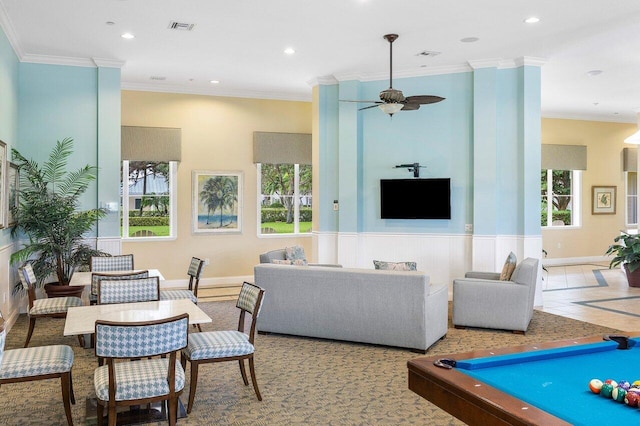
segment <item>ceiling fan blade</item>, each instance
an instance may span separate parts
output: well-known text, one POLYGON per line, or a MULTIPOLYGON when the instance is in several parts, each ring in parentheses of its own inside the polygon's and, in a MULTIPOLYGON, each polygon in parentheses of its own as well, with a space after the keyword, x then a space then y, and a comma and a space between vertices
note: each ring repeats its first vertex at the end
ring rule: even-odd
POLYGON ((433 95, 415 95, 417 96, 412 96, 406 97, 406 103, 425 104, 430 104, 439 102, 445 99, 441 97, 433 95))
POLYGON ((359 110, 359 111, 368 109, 378 107, 380 103, 381 104, 383 103, 379 102, 375 105, 373 105, 357 109, 359 110))
POLYGON ((417 110, 420 108, 420 104, 416 103, 405 103, 401 111, 408 111, 417 110))
POLYGON ((379 104, 383 102, 380 101, 366 100, 338 100, 341 102, 348 102, 365 103, 375 103, 379 104))

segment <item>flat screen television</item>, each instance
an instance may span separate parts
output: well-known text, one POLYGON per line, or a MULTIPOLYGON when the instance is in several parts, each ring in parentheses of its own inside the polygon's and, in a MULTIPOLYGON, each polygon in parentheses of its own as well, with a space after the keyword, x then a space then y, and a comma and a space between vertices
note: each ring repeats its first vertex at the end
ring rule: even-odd
POLYGON ((416 179, 381 179, 380 184, 381 208, 381 219, 451 219, 450 188, 450 178, 436 178, 416 179))

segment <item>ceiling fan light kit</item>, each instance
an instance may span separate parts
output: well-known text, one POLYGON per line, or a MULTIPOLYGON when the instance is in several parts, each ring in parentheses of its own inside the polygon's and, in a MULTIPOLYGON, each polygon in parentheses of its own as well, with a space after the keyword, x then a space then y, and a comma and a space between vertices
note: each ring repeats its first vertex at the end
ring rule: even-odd
POLYGON ((409 111, 418 110, 421 105, 435 103, 439 102, 446 99, 442 97, 433 95, 419 95, 404 97, 403 92, 392 87, 392 71, 393 67, 392 44, 398 38, 398 34, 387 34, 382 37, 389 42, 390 54, 390 65, 389 88, 380 92, 379 97, 381 101, 342 100, 347 102, 370 103, 375 104, 358 109, 363 110, 373 108, 377 106, 385 113, 391 116, 400 111, 409 111))

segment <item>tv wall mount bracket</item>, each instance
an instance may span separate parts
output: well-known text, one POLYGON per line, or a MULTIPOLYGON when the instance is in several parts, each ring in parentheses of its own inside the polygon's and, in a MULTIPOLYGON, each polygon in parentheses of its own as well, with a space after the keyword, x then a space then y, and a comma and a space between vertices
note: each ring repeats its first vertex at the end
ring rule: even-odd
POLYGON ((419 163, 414 163, 410 164, 404 164, 396 165, 395 168, 407 168, 408 172, 413 172, 413 174, 415 178, 420 178, 419 174, 420 168, 426 168, 426 166, 422 166, 421 167, 419 163))

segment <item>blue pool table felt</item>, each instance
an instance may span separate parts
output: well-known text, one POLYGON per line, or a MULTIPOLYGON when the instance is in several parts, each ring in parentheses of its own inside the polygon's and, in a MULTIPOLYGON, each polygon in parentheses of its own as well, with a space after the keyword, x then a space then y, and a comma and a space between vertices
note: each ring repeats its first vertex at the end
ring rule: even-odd
POLYGON ((456 369, 466 374, 566 421, 578 425, 632 424, 640 424, 640 408, 633 408, 589 391, 589 381, 595 377, 601 380, 612 379, 617 382, 624 380, 631 382, 640 379, 640 343, 636 342, 631 349, 617 349, 617 343, 610 341, 598 343, 465 360, 457 360, 456 369))

